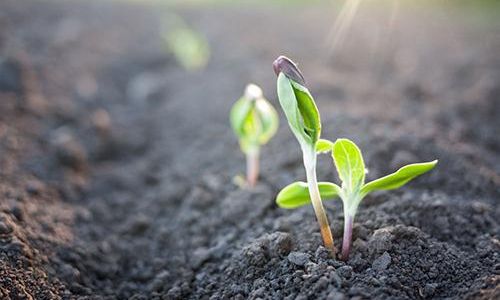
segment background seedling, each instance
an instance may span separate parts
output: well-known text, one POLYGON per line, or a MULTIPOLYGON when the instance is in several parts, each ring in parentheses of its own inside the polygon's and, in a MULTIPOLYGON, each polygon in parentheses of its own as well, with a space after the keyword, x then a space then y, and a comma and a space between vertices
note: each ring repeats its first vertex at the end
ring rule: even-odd
POLYGON ((273 64, 274 72, 278 75, 277 84, 278 97, 291 129, 300 144, 303 155, 303 161, 306 172, 308 190, 305 183, 301 186, 309 191, 309 198, 312 203, 316 216, 320 226, 321 233, 325 247, 336 254, 336 250, 326 214, 321 201, 320 191, 318 187, 316 175, 316 148, 321 132, 321 125, 319 112, 314 101, 305 84, 304 78, 297 66, 289 59, 283 56, 277 58, 273 64))
MULTIPOLYGON (((342 259, 347 260, 349 256, 352 236, 353 221, 359 205, 365 196, 374 191, 397 189, 416 177, 429 171, 435 167, 437 160, 429 162, 412 164, 404 166, 394 173, 365 184, 365 166, 361 152, 354 142, 347 139, 338 139, 335 143, 325 140, 318 141, 316 150, 319 152, 332 152, 333 160, 342 183, 341 187, 333 183, 325 182, 320 182, 318 186, 322 199, 332 199, 340 196, 343 203, 344 211, 344 233, 342 249, 342 259)), ((278 205, 284 208, 295 208, 306 204, 311 201, 309 197, 308 188, 303 182, 295 182, 283 189, 278 195, 276 200, 278 205)))
POLYGON ((249 84, 246 88, 243 97, 238 100, 233 106, 230 113, 230 120, 232 128, 239 139, 241 150, 245 153, 247 162, 247 183, 250 187, 255 185, 259 174, 259 160, 260 146, 266 144, 273 136, 276 132, 279 124, 279 120, 275 109, 263 96, 262 90, 256 84, 249 84))
POLYGON ((185 70, 190 71, 195 71, 204 69, 210 58, 210 47, 208 42, 202 34, 187 24, 185 20, 178 15, 173 13, 166 13, 163 19, 164 20, 161 29, 161 36, 168 51, 185 70))

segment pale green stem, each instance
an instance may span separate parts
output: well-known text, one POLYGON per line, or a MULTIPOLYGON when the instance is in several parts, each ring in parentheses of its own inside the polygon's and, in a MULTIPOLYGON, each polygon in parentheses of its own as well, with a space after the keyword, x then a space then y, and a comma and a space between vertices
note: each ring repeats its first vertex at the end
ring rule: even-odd
POLYGON ((310 197, 320 228, 321 233, 325 247, 331 251, 334 256, 336 254, 336 250, 332 234, 326 214, 325 210, 323 206, 317 182, 316 173, 316 154, 314 148, 310 149, 303 149, 303 156, 310 197))

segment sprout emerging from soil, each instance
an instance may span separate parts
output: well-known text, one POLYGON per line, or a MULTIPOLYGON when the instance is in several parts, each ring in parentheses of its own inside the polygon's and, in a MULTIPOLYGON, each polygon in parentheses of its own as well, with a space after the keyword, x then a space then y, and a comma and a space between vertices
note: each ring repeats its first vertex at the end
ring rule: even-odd
POLYGON ((314 100, 306 86, 304 78, 297 66, 289 59, 281 55, 274 61, 273 66, 275 72, 278 77, 277 82, 277 90, 280 103, 288 121, 290 128, 297 139, 300 145, 303 155, 303 161, 306 173, 307 181, 303 186, 308 193, 306 197, 312 203, 320 228, 321 233, 325 247, 335 255, 336 251, 332 234, 321 198, 316 176, 316 166, 317 158, 316 151, 317 143, 320 137, 321 127, 320 116, 314 100))
POLYGON ((239 140, 241 149, 246 156, 247 164, 247 184, 251 187, 255 186, 259 173, 259 160, 260 146, 265 144, 273 137, 277 130, 279 123, 278 115, 274 108, 263 96, 262 90, 256 84, 248 84, 244 94, 233 106, 230 113, 230 122, 233 129, 239 140))
MULTIPOLYGON (((317 144, 316 150, 318 153, 331 152, 339 177, 342 182, 341 187, 333 183, 327 182, 319 182, 318 187, 321 195, 323 199, 332 199, 338 197, 342 200, 344 209, 344 233, 342 249, 342 259, 347 260, 349 256, 351 244, 353 224, 354 218, 359 205, 365 196, 374 191, 396 189, 404 185, 413 179, 433 169, 437 163, 437 160, 429 162, 412 164, 404 166, 394 173, 372 181, 365 184, 365 167, 362 155, 360 150, 355 143, 347 139, 338 139, 335 143, 325 140, 320 140, 317 144)), ((280 207, 292 209, 306 204, 312 201, 309 197, 308 186, 302 182, 295 182, 284 188, 278 195, 276 201, 280 207)))

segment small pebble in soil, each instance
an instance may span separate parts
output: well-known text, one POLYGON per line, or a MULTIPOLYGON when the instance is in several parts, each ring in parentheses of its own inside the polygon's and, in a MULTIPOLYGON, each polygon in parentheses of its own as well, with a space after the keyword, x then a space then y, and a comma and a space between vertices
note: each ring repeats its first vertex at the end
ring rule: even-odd
POLYGON ((73 169, 76 171, 82 171, 86 170, 87 166, 87 154, 85 149, 76 139, 67 127, 61 127, 54 131, 52 139, 52 145, 56 148, 57 158, 62 165, 73 169))
POLYGON ((147 216, 143 215, 137 215, 128 225, 128 227, 126 231, 130 234, 135 236, 143 234, 151 225, 151 221, 147 216))
POLYGON ((347 299, 345 295, 340 292, 336 290, 333 290, 329 292, 326 299, 329 300, 343 300, 347 299))
POLYGON ((33 196, 39 195, 42 188, 42 184, 40 182, 36 181, 31 181, 27 183, 26 190, 27 193, 33 196))
POLYGON ((344 278, 349 279, 352 275, 353 270, 351 266, 341 266, 343 267, 339 267, 336 271, 338 275, 344 278))
POLYGON ((385 251, 390 250, 393 238, 394 238, 393 234, 391 232, 392 227, 385 227, 375 231, 368 241, 368 249, 370 249, 376 253, 381 253, 385 251))
POLYGON ((90 117, 92 124, 96 131, 100 134, 109 134, 109 133, 111 129, 111 119, 109 114, 106 110, 101 108, 93 112, 90 117))
POLYGON ((13 205, 10 209, 10 213, 19 221, 23 221, 24 219, 24 212, 21 207, 17 205, 13 205))
POLYGON ((438 284, 434 283, 429 283, 425 285, 423 291, 423 297, 428 298, 428 297, 432 297, 435 293, 436 289, 438 288, 438 284))
POLYGON ((319 246, 315 252, 315 258, 318 260, 325 260, 329 258, 330 258, 330 254, 329 250, 328 250, 322 246, 319 246))
POLYGON ((500 275, 500 263, 499 263, 494 266, 494 270, 496 275, 500 275))
POLYGON ((288 256, 288 261, 298 266, 304 266, 308 263, 310 259, 308 254, 307 253, 299 252, 291 252, 288 256))
POLYGON ((288 233, 278 232, 273 233, 264 235, 243 248, 241 251, 242 258, 244 263, 254 266, 261 266, 265 264, 268 260, 274 257, 287 255, 290 251, 292 247, 292 239, 288 233))
POLYGON ((0 222, 0 235, 6 235, 11 233, 13 229, 12 230, 12 226, 11 226, 5 222, 1 221, 0 222))
POLYGON ((334 271, 333 271, 329 273, 330 281, 331 283, 335 284, 336 287, 339 288, 342 286, 342 282, 343 282, 339 275, 334 271))
POLYGON ((166 285, 167 287, 169 276, 170 278, 170 273, 166 270, 162 270, 164 271, 161 271, 156 275, 151 283, 150 282, 149 288, 150 290, 155 291, 161 291, 166 285))
POLYGON ((206 248, 199 248, 195 250, 192 255, 191 262, 192 267, 196 269, 200 267, 203 263, 209 259, 211 255, 211 252, 206 248))
POLYGON ((287 255, 291 250, 293 245, 291 236, 287 233, 280 232, 276 232, 270 235, 270 243, 269 248, 271 253, 275 253, 279 255, 287 255))
POLYGON ((391 261, 391 257, 388 252, 384 252, 384 253, 373 261, 372 265, 372 269, 379 272, 382 271, 386 270, 389 265, 390 265, 391 261))
POLYGON ((319 294, 322 291, 328 288, 329 282, 328 278, 324 276, 323 276, 318 279, 318 280, 314 285, 314 289, 315 293, 319 294))
POLYGON ((354 250, 358 253, 366 253, 368 250, 366 241, 363 240, 359 238, 353 242, 353 250, 354 250))

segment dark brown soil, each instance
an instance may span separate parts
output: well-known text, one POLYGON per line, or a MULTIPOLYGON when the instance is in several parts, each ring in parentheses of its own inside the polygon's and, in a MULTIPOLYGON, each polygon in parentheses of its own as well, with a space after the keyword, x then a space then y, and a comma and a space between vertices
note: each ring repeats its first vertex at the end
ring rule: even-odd
MULTIPOLYGON (((165 50, 159 33, 167 7, 99 1, 76 2, 2 0, 0 4, 0 299, 9 299, 444 299, 500 299, 500 286, 500 27, 498 22, 450 7, 404 6, 390 12, 390 7, 363 6, 342 44, 331 56, 326 38, 333 25, 334 8, 320 4, 309 6, 192 6, 175 10, 209 39, 212 55, 206 70, 188 74, 165 50), (355 220, 353 253, 348 263, 331 259, 323 247, 311 207, 284 211, 274 204, 275 195, 285 185, 304 178, 300 149, 283 119, 277 136, 263 149, 261 181, 254 190, 241 190, 231 183, 233 176, 243 171, 244 161, 227 121, 229 109, 248 81, 261 85, 269 99, 277 105, 271 61, 281 53, 298 60, 319 105, 325 138, 349 137, 361 145, 372 179, 392 171, 406 163, 440 159, 437 169, 400 190, 372 195, 364 201, 355 220)), ((340 202, 325 203, 338 245, 344 222, 340 202)), ((337 180, 330 158, 321 156, 318 174, 321 180, 337 180)))

